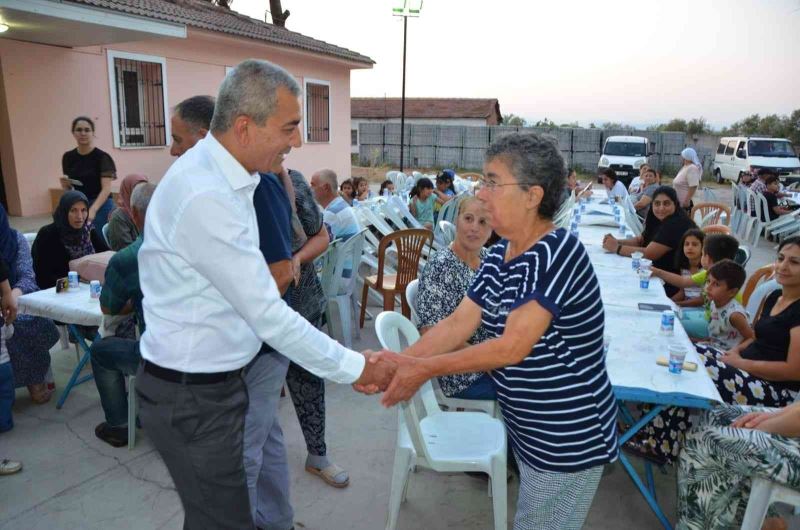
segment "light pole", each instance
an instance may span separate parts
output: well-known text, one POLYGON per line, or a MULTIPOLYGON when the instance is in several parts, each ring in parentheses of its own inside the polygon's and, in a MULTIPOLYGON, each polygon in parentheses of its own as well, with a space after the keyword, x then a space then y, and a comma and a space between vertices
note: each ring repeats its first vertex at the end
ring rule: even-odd
POLYGON ((423 0, 418 0, 418 6, 416 0, 403 0, 403 7, 393 8, 393 16, 402 16, 404 25, 403 52, 402 94, 401 99, 401 129, 400 162, 400 171, 404 171, 404 152, 405 98, 406 59, 407 27, 408 17, 419 17, 423 0))

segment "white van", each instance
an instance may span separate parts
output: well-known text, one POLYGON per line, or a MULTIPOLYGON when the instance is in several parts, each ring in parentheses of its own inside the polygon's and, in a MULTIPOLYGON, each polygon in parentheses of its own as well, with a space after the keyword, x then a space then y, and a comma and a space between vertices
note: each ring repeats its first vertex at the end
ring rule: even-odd
POLYGON ((648 138, 635 136, 610 136, 605 141, 602 154, 598 164, 598 173, 607 168, 613 169, 619 179, 624 183, 627 188, 634 177, 638 176, 641 165, 647 163, 650 154, 648 138))
POLYGON ((722 137, 716 152, 713 167, 713 175, 719 184, 727 180, 738 182, 741 174, 747 172, 754 173, 763 168, 770 168, 777 172, 781 181, 787 184, 800 181, 800 161, 789 140, 782 138, 750 137, 722 137))

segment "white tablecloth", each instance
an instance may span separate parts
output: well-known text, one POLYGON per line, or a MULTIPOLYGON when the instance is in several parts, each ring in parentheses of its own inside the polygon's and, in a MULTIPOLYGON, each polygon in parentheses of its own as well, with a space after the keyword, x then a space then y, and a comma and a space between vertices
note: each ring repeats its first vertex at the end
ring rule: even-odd
POLYGON ((652 279, 648 290, 640 290, 638 277, 631 266, 631 259, 606 252, 602 247, 603 236, 608 232, 616 235, 611 227, 596 226, 586 212, 595 209, 611 212, 611 206, 598 204, 598 195, 594 194, 594 201, 589 204, 581 218, 579 237, 586 248, 600 284, 605 311, 606 334, 611 337, 607 366, 611 381, 616 389, 634 389, 641 392, 641 400, 646 401, 655 394, 675 394, 718 402, 722 401, 716 388, 677 318, 675 322, 675 334, 669 337, 659 333, 661 313, 638 310, 638 303, 643 302, 675 306, 665 293, 662 283, 657 279, 652 279), (683 371, 680 375, 670 374, 667 368, 656 364, 658 357, 668 357, 668 345, 673 341, 682 342, 688 349, 687 360, 699 364, 696 372, 683 371))
POLYGON ((85 284, 80 284, 78 289, 56 294, 55 288, 47 289, 24 295, 19 298, 19 313, 48 318, 70 324, 90 326, 103 326, 103 315, 100 309, 99 300, 90 297, 89 286, 85 284))

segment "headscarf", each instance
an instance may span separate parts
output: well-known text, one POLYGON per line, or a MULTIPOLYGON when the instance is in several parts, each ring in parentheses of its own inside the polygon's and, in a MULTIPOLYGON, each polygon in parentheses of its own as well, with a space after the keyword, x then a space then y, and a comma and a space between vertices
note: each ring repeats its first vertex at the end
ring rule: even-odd
POLYGON ((686 160, 691 161, 695 165, 702 171, 702 165, 700 161, 696 151, 690 147, 686 147, 688 148, 683 149, 681 153, 681 157, 686 160))
POLYGON ((91 224, 87 221, 82 228, 76 229, 71 226, 69 222, 69 212, 73 205, 79 202, 84 202, 88 208, 89 202, 85 194, 75 190, 70 190, 63 194, 53 215, 55 225, 58 229, 61 241, 68 253, 71 259, 77 259, 90 254, 94 254, 95 250, 91 242, 90 234, 91 224))
POLYGON ((10 227, 7 213, 4 207, 0 204, 0 256, 6 263, 9 273, 9 284, 13 287, 17 280, 17 274, 16 263, 18 251, 18 241, 16 231, 10 227))
POLYGON ((672 219, 679 218, 685 218, 692 228, 695 228, 694 222, 690 220, 685 210, 680 207, 676 191, 671 186, 660 186, 654 192, 652 197, 653 201, 659 195, 667 195, 675 205, 675 212, 670 216, 663 220, 659 220, 655 215, 651 207, 645 219, 644 228, 642 236, 646 245, 650 243, 655 236, 662 224, 672 219))
POLYGON ((127 214, 130 219, 134 219, 130 202, 132 193, 137 184, 144 182, 148 182, 148 178, 146 176, 139 174, 128 174, 122 181, 120 188, 120 196, 119 207, 127 214))

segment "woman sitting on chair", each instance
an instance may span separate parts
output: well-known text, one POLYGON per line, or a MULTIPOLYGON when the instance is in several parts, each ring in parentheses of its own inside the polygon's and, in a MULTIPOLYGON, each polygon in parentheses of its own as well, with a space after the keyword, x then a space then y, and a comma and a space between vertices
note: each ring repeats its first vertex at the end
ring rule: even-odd
MULTIPOLYGON (((480 201, 471 196, 463 199, 459 205, 456 221, 456 238, 449 246, 437 252, 427 263, 420 274, 417 304, 416 310, 420 320, 419 325, 422 334, 454 312, 466 293, 487 250, 483 246, 491 234, 488 217, 480 201)), ((490 376, 485 372, 468 373, 442 376, 438 378, 439 384, 445 396, 454 398, 492 400, 497 398, 490 376)), ((485 327, 480 326, 465 345, 480 343, 490 337, 485 327)))
POLYGON ((148 182, 147 176, 136 174, 129 174, 122 181, 118 198, 118 207, 114 210, 109 218, 107 232, 107 242, 111 249, 115 251, 121 250, 133 243, 139 236, 139 232, 133 219, 130 201, 134 189, 139 183, 148 182))

